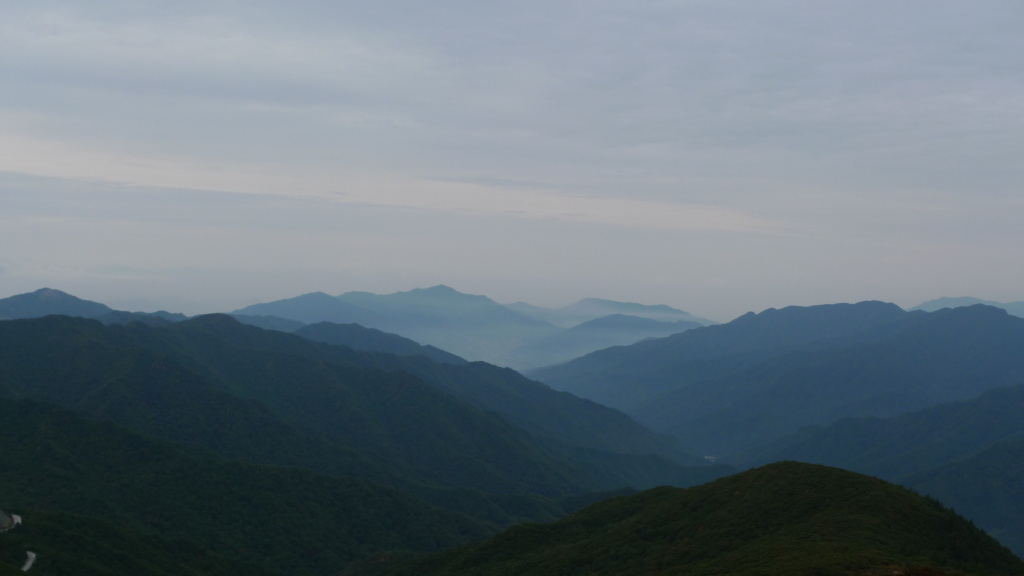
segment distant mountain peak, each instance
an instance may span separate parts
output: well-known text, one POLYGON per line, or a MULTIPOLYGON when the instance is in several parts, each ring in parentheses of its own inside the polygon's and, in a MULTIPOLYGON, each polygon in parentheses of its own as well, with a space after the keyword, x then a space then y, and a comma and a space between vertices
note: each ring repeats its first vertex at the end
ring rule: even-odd
POLYGON ((431 293, 442 294, 460 294, 462 293, 444 284, 440 284, 431 287, 423 288, 419 288, 412 290, 415 292, 431 293))
POLYGON ((113 312, 111 308, 103 304, 82 299, 59 290, 48 288, 42 288, 33 292, 16 295, 0 300, 0 318, 32 318, 56 314, 91 318, 95 318, 113 312))
POLYGON ((640 317, 663 321, 673 321, 684 320, 706 325, 715 324, 715 322, 695 316, 682 310, 663 304, 648 305, 631 302, 623 302, 592 297, 588 297, 558 310, 555 312, 568 319, 573 319, 575 324, 601 317, 616 314, 620 314, 640 317))
POLYGON ((44 287, 28 294, 39 298, 40 299, 46 299, 77 298, 65 292, 55 289, 44 287))
POLYGON ((1024 317, 1024 301, 1011 302, 1005 303, 965 296, 963 297, 944 297, 925 302, 911 309, 913 311, 920 310, 928 312, 932 312, 944 309, 949 309, 973 306, 980 304, 1007 310, 1009 314, 1020 317, 1024 317))
POLYGON ((1000 306, 1000 303, 967 296, 960 297, 942 297, 925 302, 911 309, 914 310, 920 309, 931 312, 946 308, 955 308, 980 304, 984 304, 992 306, 1000 306))
POLYGON ((442 284, 426 288, 417 288, 410 291, 406 294, 412 295, 449 300, 485 300, 490 301, 490 298, 482 295, 475 295, 461 292, 449 286, 442 284))

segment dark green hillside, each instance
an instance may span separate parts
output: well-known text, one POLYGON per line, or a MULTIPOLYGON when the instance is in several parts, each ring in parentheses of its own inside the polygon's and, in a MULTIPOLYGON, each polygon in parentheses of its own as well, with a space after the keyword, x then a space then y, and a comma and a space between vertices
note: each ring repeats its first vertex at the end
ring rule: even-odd
MULTIPOLYGON (((357 326, 322 323, 303 328, 294 334, 316 341, 352 348, 388 352, 392 354, 366 354, 338 348, 288 348, 290 352, 337 363, 389 371, 404 371, 414 374, 427 383, 483 410, 500 414, 514 424, 539 437, 550 438, 574 447, 638 455, 656 454, 690 466, 702 466, 704 461, 684 452, 673 438, 651 432, 620 412, 570 394, 555 391, 512 370, 481 362, 469 363, 429 346, 422 347, 405 338, 357 326)), ((262 343, 250 341, 250 345, 263 349, 281 349, 290 345, 288 339, 266 333, 262 343)))
MULTIPOLYGON (((62 512, 95 517, 124 529, 170 541, 183 541, 238 561, 252 562, 278 574, 332 574, 349 562, 382 550, 436 550, 485 536, 495 527, 429 506, 407 494, 363 480, 330 478, 301 470, 228 463, 143 438, 108 423, 94 423, 57 408, 29 402, 0 400, 0 491, 6 509, 62 512)), ((13 531, 0 537, 0 545, 6 546, 13 531)), ((36 523, 24 515, 29 527, 36 523)), ((62 548, 55 540, 50 549, 62 548)))
POLYGON ((257 576, 273 574, 250 562, 229 559, 184 541, 166 539, 133 531, 93 517, 28 509, 20 511, 26 522, 11 532, 0 535, 0 576, 24 575, 21 569, 30 550, 37 555, 29 573, 35 576, 232 576, 257 576))
POLYGON ((745 461, 751 464, 782 459, 794 459, 836 466, 878 476, 939 498, 992 534, 1019 554, 1024 553, 1024 476, 1022 443, 1024 434, 1024 385, 992 390, 973 400, 946 404, 894 418, 856 418, 843 420, 824 428, 809 428, 748 454, 745 461))
MULTIPOLYGON (((294 381, 298 372, 267 364, 278 360, 286 367, 302 359, 312 360, 315 366, 341 365, 333 369, 380 377, 383 370, 392 379, 401 379, 412 373, 424 382, 481 410, 500 414, 510 422, 538 437, 550 438, 573 447, 639 455, 655 454, 691 466, 703 465, 702 461, 683 452, 674 440, 651 432, 621 413, 568 394, 554 391, 513 371, 480 362, 466 364, 436 363, 421 357, 397 357, 389 354, 358 352, 347 347, 318 345, 296 336, 242 326, 221 315, 210 315, 179 324, 164 333, 147 333, 155 337, 174 337, 170 341, 154 344, 198 360, 220 378, 248 395, 261 381, 265 390, 277 389, 287 397, 253 396, 282 410, 297 401, 293 389, 280 389, 279 381, 294 381), (247 375, 245 380, 237 381, 237 374, 247 375), (265 366, 258 371, 252 366, 265 366)), ((607 468, 599 483, 576 476, 592 489, 606 489, 623 485, 624 477, 616 477, 616 470, 607 468)), ((671 482, 671 476, 660 475, 649 479, 642 486, 671 482)), ((516 451, 502 450, 501 463, 516 466, 511 456, 516 451)), ((416 413, 409 416, 414 421, 437 415, 416 413)), ((372 414, 362 413, 354 415, 355 422, 372 414)), ((401 454, 401 460, 414 462, 420 450, 411 459, 401 454)), ((371 385, 363 394, 381 392, 371 385)), ((573 460, 560 452, 555 460, 573 460)), ((495 492, 500 484, 492 484, 487 491, 495 492)), ((311 425, 304 412, 302 422, 311 425)), ((519 467, 520 475, 530 467, 519 467)), ((381 405, 394 401, 390 397, 381 405)))
MULTIPOLYGON (((314 360, 292 352, 315 354, 319 345, 295 336, 243 326, 225 315, 192 319, 161 329, 138 325, 105 327, 94 321, 64 317, 0 322, 0 395, 29 398, 63 405, 93 417, 108 418, 140 432, 250 461, 260 458, 254 440, 273 446, 277 436, 265 430, 284 430, 289 436, 313 439, 308 445, 297 438, 298 454, 310 456, 311 446, 325 442, 345 460, 331 461, 332 471, 312 462, 314 469, 334 473, 380 476, 381 470, 438 486, 472 488, 494 493, 537 493, 558 496, 587 490, 588 474, 563 464, 523 432, 500 419, 459 402, 407 373, 375 370, 314 360), (281 343, 278 347, 262 346, 267 340, 281 343)), ((278 455, 290 466, 295 460, 286 453, 278 455)), ((592 486, 600 490, 617 486, 592 486)))
POLYGON ((166 335, 164 330, 139 325, 105 327, 94 321, 58 316, 38 319, 0 322, 0 397, 25 398, 58 404, 93 418, 107 419, 147 435, 210 451, 222 457, 256 463, 303 467, 338 476, 353 475, 381 480, 395 478, 384 463, 341 442, 331 442, 280 420, 266 406, 233 395, 223 385, 199 373, 191 357, 162 354, 140 346, 135 335, 166 335))
MULTIPOLYGON (((106 327, 94 321, 64 317, 0 322, 0 396, 29 398, 60 404, 94 418, 105 418, 155 437, 209 450, 221 456, 253 463, 297 466, 336 476, 353 475, 388 483, 437 499, 438 504, 474 502, 444 491, 451 489, 470 489, 481 495, 511 494, 554 497, 633 486, 642 488, 665 483, 689 484, 709 477, 707 470, 689 471, 661 457, 601 452, 584 445, 579 449, 526 433, 503 418, 460 401, 402 369, 406 361, 386 354, 360 353, 344 347, 319 344, 297 336, 245 326, 224 315, 210 315, 159 328, 136 324, 106 327)), ((589 409, 596 417, 608 411, 622 421, 608 429, 636 433, 628 441, 640 440, 656 447, 659 438, 614 411, 589 409)), ((493 515, 493 501, 483 506, 459 506, 462 511, 483 510, 487 519, 502 523, 517 518, 537 517, 521 513, 523 503, 496 506, 510 516, 493 515)), ((563 412, 554 411, 549 422, 556 422, 563 412)), ((560 395, 533 383, 550 395, 560 395)), ((598 421, 586 424, 594 431, 598 421)))
POLYGON ((1014 575, 1024 573, 1024 563, 973 525, 931 500, 885 482, 838 469, 808 464, 778 463, 688 489, 660 488, 595 504, 551 525, 519 525, 485 542, 410 563, 391 575, 593 575, 779 575, 947 574, 1014 575))
POLYGON ((969 517, 1010 548, 1020 554, 1024 553, 1024 440, 1019 439, 994 444, 970 458, 907 477, 903 483, 920 492, 934 496, 961 513, 969 517))

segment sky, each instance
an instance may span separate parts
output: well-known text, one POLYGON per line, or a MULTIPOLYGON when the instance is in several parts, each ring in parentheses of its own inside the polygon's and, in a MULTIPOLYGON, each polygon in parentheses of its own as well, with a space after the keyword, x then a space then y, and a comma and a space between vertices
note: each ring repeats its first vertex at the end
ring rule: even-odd
POLYGON ((720 322, 770 307, 879 300, 910 307, 940 296, 970 296, 1006 302, 1024 299, 1024 5, 1018 0, 748 0, 604 1, 187 1, 105 0, 32 2, 0 1, 0 298, 48 286, 127 310, 223 311, 315 291, 388 293, 441 284, 498 300, 556 307, 589 297, 673 306, 720 322))

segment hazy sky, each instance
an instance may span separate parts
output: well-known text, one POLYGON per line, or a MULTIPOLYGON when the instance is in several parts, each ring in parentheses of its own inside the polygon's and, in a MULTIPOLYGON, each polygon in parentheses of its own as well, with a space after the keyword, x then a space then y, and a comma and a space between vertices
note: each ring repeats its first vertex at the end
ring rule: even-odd
POLYGON ((440 284, 503 301, 561 306, 587 296, 672 305, 718 321, 770 307, 879 299, 909 307, 934 297, 968 295, 1001 301, 1024 300, 1024 4, 1018 0, 959 0, 459 1, 11 1, 0 2, 0 298, 46 286, 122 308, 206 313, 311 292, 393 292, 440 284))

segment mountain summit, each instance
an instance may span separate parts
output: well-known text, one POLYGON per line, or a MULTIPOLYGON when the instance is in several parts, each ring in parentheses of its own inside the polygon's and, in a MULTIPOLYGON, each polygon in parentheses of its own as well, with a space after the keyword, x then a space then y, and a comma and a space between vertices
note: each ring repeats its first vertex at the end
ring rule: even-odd
POLYGON ((21 319, 34 318, 56 314, 92 318, 96 318, 111 313, 112 309, 103 304, 81 299, 61 291, 49 288, 44 288, 31 292, 0 299, 0 319, 21 319))

